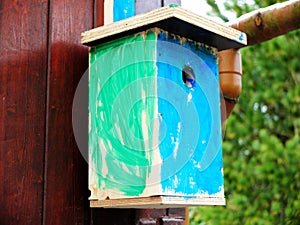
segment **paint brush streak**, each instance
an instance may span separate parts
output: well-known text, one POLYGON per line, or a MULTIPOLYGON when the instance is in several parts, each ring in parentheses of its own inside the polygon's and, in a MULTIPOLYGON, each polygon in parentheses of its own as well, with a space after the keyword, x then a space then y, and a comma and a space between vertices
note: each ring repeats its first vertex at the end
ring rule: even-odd
POLYGON ((155 49, 154 34, 148 33, 146 41, 142 35, 130 36, 90 50, 91 58, 89 92, 89 107, 91 115, 91 130, 89 136, 89 147, 91 155, 90 159, 95 166, 95 171, 89 171, 98 178, 98 188, 105 190, 114 190, 112 194, 108 197, 112 198, 113 195, 138 196, 144 191, 146 184, 146 179, 151 171, 152 157, 153 153, 152 148, 151 136, 153 132, 150 125, 154 118, 154 93, 155 87, 150 83, 148 84, 144 79, 149 78, 155 75, 154 53, 155 49), (97 143, 101 141, 100 150, 97 143), (107 63, 106 59, 110 59, 110 63, 107 63), (145 98, 145 96, 152 96, 152 98, 145 98), (106 144, 108 139, 111 145, 106 144), (109 174, 102 172, 108 170, 109 174))
POLYGON ((108 198, 143 197, 161 195, 188 197, 203 197, 217 196, 223 198, 223 187, 221 135, 217 54, 214 49, 199 43, 167 33, 156 28, 100 45, 90 50, 90 69, 89 92, 90 129, 89 136, 90 166, 90 187, 93 198, 103 199, 108 198), (185 76, 192 85, 188 85, 183 79, 182 72, 183 68, 188 68, 193 72, 193 77, 185 76))
POLYGON ((162 189, 164 194, 190 196, 212 195, 220 192, 220 186, 223 186, 223 176, 221 172, 222 165, 221 142, 221 138, 220 134, 215 140, 217 149, 213 149, 207 144, 213 135, 210 134, 216 130, 220 130, 220 110, 218 106, 219 102, 218 80, 217 55, 206 46, 199 45, 192 41, 186 40, 182 41, 179 37, 168 35, 162 31, 159 35, 157 48, 159 52, 157 61, 159 78, 158 93, 159 98, 158 103, 158 112, 163 115, 163 120, 167 127, 167 135, 161 142, 160 149, 162 158, 164 162, 162 165, 162 189), (182 69, 187 65, 194 69, 196 83, 193 88, 186 86, 181 78, 182 69), (208 151, 212 156, 212 160, 206 164, 200 161, 208 151), (208 100, 214 101, 217 107, 212 107, 208 100), (177 124, 182 124, 181 129, 178 129, 177 124), (206 167, 204 170, 201 166, 206 167), (193 162, 197 162, 196 166, 193 162))

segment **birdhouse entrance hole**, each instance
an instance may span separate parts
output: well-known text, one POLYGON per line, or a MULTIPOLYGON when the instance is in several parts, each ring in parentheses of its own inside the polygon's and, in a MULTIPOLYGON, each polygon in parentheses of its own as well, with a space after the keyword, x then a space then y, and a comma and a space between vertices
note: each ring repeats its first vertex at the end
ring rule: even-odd
POLYGON ((182 79, 186 86, 190 88, 194 87, 196 82, 195 79, 195 75, 193 69, 188 65, 186 65, 182 70, 182 79))

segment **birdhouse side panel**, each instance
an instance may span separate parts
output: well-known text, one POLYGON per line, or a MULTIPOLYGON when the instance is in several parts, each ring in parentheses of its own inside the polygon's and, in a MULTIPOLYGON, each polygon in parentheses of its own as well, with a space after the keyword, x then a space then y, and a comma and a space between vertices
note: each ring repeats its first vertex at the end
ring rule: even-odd
POLYGON ((153 162, 153 146, 157 141, 152 137, 153 133, 153 120, 157 117, 156 82, 155 78, 157 71, 155 60, 156 58, 156 35, 152 32, 148 32, 130 36, 92 48, 90 52, 89 106, 89 187, 91 191, 91 199, 119 198, 140 196, 145 190, 153 162))
POLYGON ((221 135, 220 108, 217 56, 217 52, 214 48, 164 32, 160 32, 158 36, 157 46, 158 84, 158 110, 161 120, 159 132, 160 148, 161 157, 163 162, 161 168, 161 179, 162 191, 164 195, 175 196, 204 197, 224 197, 223 187, 221 135))

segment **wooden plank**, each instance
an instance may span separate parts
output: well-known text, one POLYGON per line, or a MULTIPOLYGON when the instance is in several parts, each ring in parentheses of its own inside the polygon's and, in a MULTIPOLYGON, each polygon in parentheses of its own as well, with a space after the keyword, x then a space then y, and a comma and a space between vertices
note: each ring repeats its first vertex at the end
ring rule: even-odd
POLYGON ((88 206, 87 171, 87 165, 77 148, 73 135, 72 126, 72 104, 73 98, 78 82, 88 66, 88 49, 80 44, 80 33, 84 30, 89 29, 93 27, 94 6, 94 0, 85 1, 77 0, 52 0, 50 5, 49 26, 50 33, 49 40, 49 62, 47 92, 48 98, 47 105, 47 109, 46 159, 44 209, 44 213, 43 224, 90 224, 90 210, 88 206))
POLYGON ((104 23, 105 25, 113 23, 114 19, 114 15, 112 14, 114 14, 113 9, 114 0, 104 0, 104 23))
POLYGON ((168 215, 169 217, 178 218, 183 218, 183 220, 186 216, 186 208, 171 208, 169 209, 168 210, 168 215))
POLYGON ((244 33, 196 14, 184 9, 180 7, 174 7, 166 6, 144 14, 139 15, 105 26, 93 29, 82 33, 82 43, 91 46, 118 38, 130 34, 146 30, 150 28, 157 27, 178 35, 184 37, 218 48, 218 50, 222 50, 230 48, 238 48, 247 44, 247 39, 244 33))
POLYGON ((94 27, 96 27, 104 25, 104 0, 95 0, 95 4, 94 8, 95 6, 94 15, 94 27))
POLYGON ((134 198, 120 199, 95 200, 89 202, 91 207, 110 208, 172 208, 180 206, 184 207, 190 205, 188 206, 195 205, 225 205, 225 200, 222 198, 190 198, 186 197, 166 196, 153 196, 151 197, 134 198))
POLYGON ((161 225, 182 225, 184 224, 184 220, 179 218, 170 218, 166 217, 168 218, 162 218, 160 222, 161 225))
POLYGON ((167 210, 165 209, 155 209, 157 210, 149 209, 137 209, 135 213, 136 218, 138 219, 143 218, 141 219, 154 218, 160 218, 164 216, 167 216, 167 210))
POLYGON ((44 149, 45 98, 46 75, 47 61, 47 16, 48 8, 47 1, 40 0, 22 1, 1 0, 0 3, 0 204, 0 224, 4 225, 15 224, 38 224, 42 219, 43 171, 44 149))

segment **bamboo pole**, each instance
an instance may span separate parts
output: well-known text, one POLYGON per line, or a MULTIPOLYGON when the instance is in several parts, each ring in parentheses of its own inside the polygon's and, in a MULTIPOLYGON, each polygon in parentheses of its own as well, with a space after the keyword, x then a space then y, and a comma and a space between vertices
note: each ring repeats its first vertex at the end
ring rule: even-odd
POLYGON ((278 36, 285 34, 289 32, 300 28, 300 0, 291 0, 282 3, 278 3, 268 7, 256 10, 247 14, 246 14, 235 20, 226 24, 231 27, 239 30, 247 34, 248 41, 248 45, 253 45, 261 42, 266 41, 278 36))

